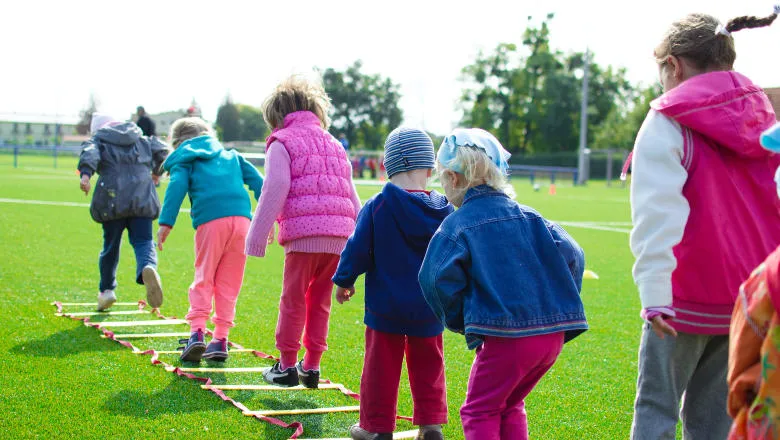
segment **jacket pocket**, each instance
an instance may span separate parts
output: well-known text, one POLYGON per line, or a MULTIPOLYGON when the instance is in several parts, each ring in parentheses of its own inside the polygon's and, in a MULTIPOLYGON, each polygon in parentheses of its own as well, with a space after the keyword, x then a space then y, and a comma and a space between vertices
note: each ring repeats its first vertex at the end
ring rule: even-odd
POLYGON ((91 205, 90 212, 93 220, 100 223, 116 219, 117 217, 117 195, 118 191, 116 179, 109 177, 101 176, 96 183, 91 205))

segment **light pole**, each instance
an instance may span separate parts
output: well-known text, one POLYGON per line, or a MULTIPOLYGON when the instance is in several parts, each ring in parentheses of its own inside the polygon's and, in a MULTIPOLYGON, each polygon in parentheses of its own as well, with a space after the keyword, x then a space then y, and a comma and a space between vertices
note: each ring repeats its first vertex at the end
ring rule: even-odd
POLYGON ((577 185, 583 185, 588 181, 586 160, 587 156, 586 152, 587 148, 587 121, 588 99, 589 68, 590 56, 589 49, 586 49, 584 60, 584 68, 582 88, 581 103, 580 128, 580 132, 578 156, 578 174, 577 185))

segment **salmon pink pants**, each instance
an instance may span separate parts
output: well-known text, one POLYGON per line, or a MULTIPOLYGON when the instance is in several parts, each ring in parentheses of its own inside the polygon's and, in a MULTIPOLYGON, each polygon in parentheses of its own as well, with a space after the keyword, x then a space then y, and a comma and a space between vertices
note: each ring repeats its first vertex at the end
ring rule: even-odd
POLYGON ((214 339, 225 339, 234 324, 236 302, 242 285, 246 260, 245 243, 250 221, 247 217, 233 216, 216 219, 201 225, 197 229, 195 235, 195 278, 189 290, 190 307, 186 319, 190 321, 191 331, 206 329, 206 324, 213 307, 214 339))

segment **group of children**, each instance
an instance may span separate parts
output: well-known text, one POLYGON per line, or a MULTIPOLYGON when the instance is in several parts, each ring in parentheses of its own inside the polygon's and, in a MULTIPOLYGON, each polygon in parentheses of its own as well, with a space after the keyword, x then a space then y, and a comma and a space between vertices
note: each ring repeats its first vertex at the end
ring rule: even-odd
MULTIPOLYGON (((517 201, 507 178, 509 154, 491 133, 477 128, 453 130, 436 152, 429 136, 420 130, 400 126, 386 137, 383 162, 390 182, 362 207, 352 180, 352 169, 342 144, 328 133, 330 101, 320 85, 294 76, 280 84, 263 105, 263 116, 273 132, 267 140, 265 178, 236 152, 222 148, 206 123, 197 118, 181 118, 170 130, 171 153, 158 139, 142 137, 137 127, 97 115, 93 119, 93 139, 85 145, 79 165, 86 194, 92 173, 100 174, 90 213, 105 229, 98 308, 105 311, 115 300, 115 274, 122 231, 127 228, 137 256, 137 282, 145 285, 150 306, 162 305, 162 292, 151 233, 151 221, 159 215, 158 247, 162 250, 185 195, 189 195, 195 238, 195 278, 189 290, 191 333, 180 359, 225 361, 247 255, 262 257, 275 238, 285 250, 283 283, 276 332, 279 361, 262 373, 265 380, 275 385, 317 388, 327 340, 333 285, 340 304, 353 298, 357 278, 365 273, 365 348, 359 422, 349 429, 352 439, 392 439, 401 371, 405 356, 420 439, 440 439, 448 415, 442 334, 445 327, 464 336, 469 349, 477 350, 460 414, 466 439, 523 439, 529 437, 524 400, 557 359, 564 344, 588 329, 580 294, 585 253, 563 229, 517 201), (170 179, 161 211, 153 183, 166 170, 170 179), (426 189, 434 172, 439 176, 445 195, 426 189), (206 323, 213 310, 214 336, 207 346, 204 340, 206 323), (245 184, 259 201, 253 217, 245 184), (306 353, 299 359, 302 338, 306 353)), ((771 178, 780 158, 761 148, 758 137, 776 121, 765 93, 732 69, 735 55, 732 31, 769 25, 780 11, 767 18, 741 17, 724 26, 711 16, 695 13, 673 24, 655 53, 665 94, 655 102, 638 135, 633 159, 631 247, 637 258, 634 271, 646 322, 642 336, 632 438, 674 438, 678 417, 682 417, 685 438, 726 438, 731 425, 726 409, 738 418, 731 438, 763 438, 777 435, 772 392, 780 388, 756 374, 757 352, 780 362, 779 350, 766 332, 779 329, 775 304, 780 301, 780 257, 773 253, 744 287, 732 321, 731 316, 738 287, 780 241, 780 205, 771 178), (732 341, 731 395, 727 386, 730 324, 741 331, 732 341)), ((777 149, 780 127, 765 135, 767 149, 777 149)))

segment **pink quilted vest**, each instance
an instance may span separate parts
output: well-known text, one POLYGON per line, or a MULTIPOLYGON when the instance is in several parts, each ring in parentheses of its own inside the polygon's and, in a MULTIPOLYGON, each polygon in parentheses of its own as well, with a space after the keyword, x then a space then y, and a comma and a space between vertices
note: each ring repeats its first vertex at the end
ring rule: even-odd
POLYGON ((673 301, 676 317, 671 322, 678 331, 701 334, 728 334, 731 314, 740 286, 750 274, 780 243, 780 204, 773 179, 774 172, 780 164, 780 157, 760 148, 759 139, 761 132, 775 124, 775 114, 765 93, 742 75, 729 71, 698 75, 684 82, 652 103, 651 107, 679 123, 683 129, 684 155, 682 162, 689 173, 682 193, 689 202, 690 214, 682 240, 674 249, 677 267, 672 276, 673 301))
POLYGON ((275 139, 283 144, 290 156, 291 187, 283 209, 278 219, 280 229, 278 240, 281 245, 298 239, 312 237, 333 237, 348 238, 355 229, 355 221, 357 214, 350 198, 352 191, 350 168, 345 150, 336 139, 321 127, 319 118, 313 113, 308 111, 299 111, 287 115, 284 120, 284 127, 273 132, 266 141, 269 146, 275 139))

